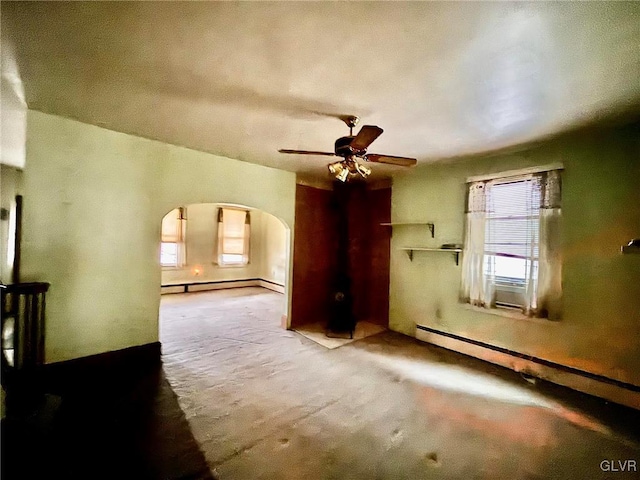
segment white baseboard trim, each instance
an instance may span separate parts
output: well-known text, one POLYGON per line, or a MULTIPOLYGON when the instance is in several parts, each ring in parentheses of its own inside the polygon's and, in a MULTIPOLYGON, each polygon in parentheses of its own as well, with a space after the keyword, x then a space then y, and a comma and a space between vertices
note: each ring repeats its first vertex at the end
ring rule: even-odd
POLYGON ((282 285, 266 280, 261 280, 263 279, 259 280, 259 286, 269 289, 276 292, 284 294, 285 290, 284 285, 282 285))
POLYGON ((168 294, 183 293, 186 291, 185 290, 184 286, 179 285, 175 285, 175 286, 170 285, 168 286, 162 286, 161 289, 161 294, 168 294))
POLYGON ((187 285, 187 292, 194 292, 235 288, 248 287, 255 286, 259 286, 259 281, 255 280, 244 280, 246 281, 223 282, 216 282, 197 284, 193 284, 187 285))
POLYGON ((481 345, 477 342, 444 332, 439 332, 429 327, 418 325, 415 335, 417 339, 451 350, 533 376, 620 404, 640 410, 640 387, 586 372, 582 372, 573 368, 534 358, 521 358, 517 353, 495 347, 481 345))

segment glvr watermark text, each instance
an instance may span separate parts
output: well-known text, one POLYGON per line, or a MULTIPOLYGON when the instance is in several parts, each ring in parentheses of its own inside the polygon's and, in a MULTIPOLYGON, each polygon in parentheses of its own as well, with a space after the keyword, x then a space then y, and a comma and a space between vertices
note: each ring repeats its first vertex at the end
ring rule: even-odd
POLYGON ((600 463, 600 467, 602 471, 609 472, 637 472, 637 464, 636 460, 631 459, 629 460, 604 460, 600 463))

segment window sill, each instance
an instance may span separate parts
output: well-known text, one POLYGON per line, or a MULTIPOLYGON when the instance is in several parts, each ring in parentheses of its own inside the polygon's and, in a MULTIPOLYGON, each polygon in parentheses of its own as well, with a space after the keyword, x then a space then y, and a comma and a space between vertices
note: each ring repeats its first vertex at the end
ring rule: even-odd
POLYGON ((558 323, 559 322, 552 321, 546 318, 530 317, 525 315, 518 311, 506 308, 496 308, 488 309, 471 305, 466 303, 462 305, 464 309, 480 313, 518 320, 523 320, 535 323, 544 324, 546 325, 558 323))
POLYGON ((166 265, 168 266, 162 266, 161 264, 161 268, 164 272, 165 270, 167 271, 180 270, 184 268, 185 267, 177 266, 172 266, 166 265))
POLYGON ((249 263, 245 264, 223 264, 215 263, 214 261, 213 265, 216 267, 221 268, 244 268, 249 267, 249 263))

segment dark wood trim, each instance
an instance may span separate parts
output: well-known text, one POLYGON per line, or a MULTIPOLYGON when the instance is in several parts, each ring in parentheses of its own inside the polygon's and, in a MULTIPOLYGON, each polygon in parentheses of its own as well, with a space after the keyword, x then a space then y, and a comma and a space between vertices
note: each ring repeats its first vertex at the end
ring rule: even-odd
POLYGON ((136 378, 161 365, 161 342, 151 343, 74 359, 44 365, 40 373, 39 380, 47 392, 61 392, 86 389, 95 386, 121 382, 136 378))
POLYGON ((22 195, 15 196, 16 206, 15 214, 16 216, 15 233, 15 251, 12 272, 12 283, 16 284, 20 282, 21 256, 21 251, 23 208, 23 199, 22 195))
POLYGON ((635 392, 640 392, 640 386, 621 381, 575 368, 560 364, 554 362, 493 345, 480 341, 471 339, 447 332, 442 331, 421 325, 415 327, 420 330, 450 338, 477 346, 489 349, 501 353, 506 354, 533 362, 544 366, 549 367, 565 372, 581 376, 604 383, 612 385, 635 392))

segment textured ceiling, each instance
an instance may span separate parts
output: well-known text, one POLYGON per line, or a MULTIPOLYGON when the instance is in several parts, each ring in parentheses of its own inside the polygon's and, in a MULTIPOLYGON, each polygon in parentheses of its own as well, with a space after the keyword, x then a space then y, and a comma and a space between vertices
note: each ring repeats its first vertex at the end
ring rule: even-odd
MULTIPOLYGON (((68 3, 2 2, 3 75, 6 63, 18 65, 14 75, 22 83, 28 107, 112 129, 259 164, 325 177, 328 157, 287 156, 276 151, 280 148, 332 151, 334 139, 349 132, 336 115, 359 114, 362 124, 380 125, 386 132, 368 149, 372 152, 416 157, 422 163, 518 145, 640 106, 640 3, 399 3, 183 2, 68 3)), ((372 165, 377 177, 395 173, 402 167, 372 165)))

